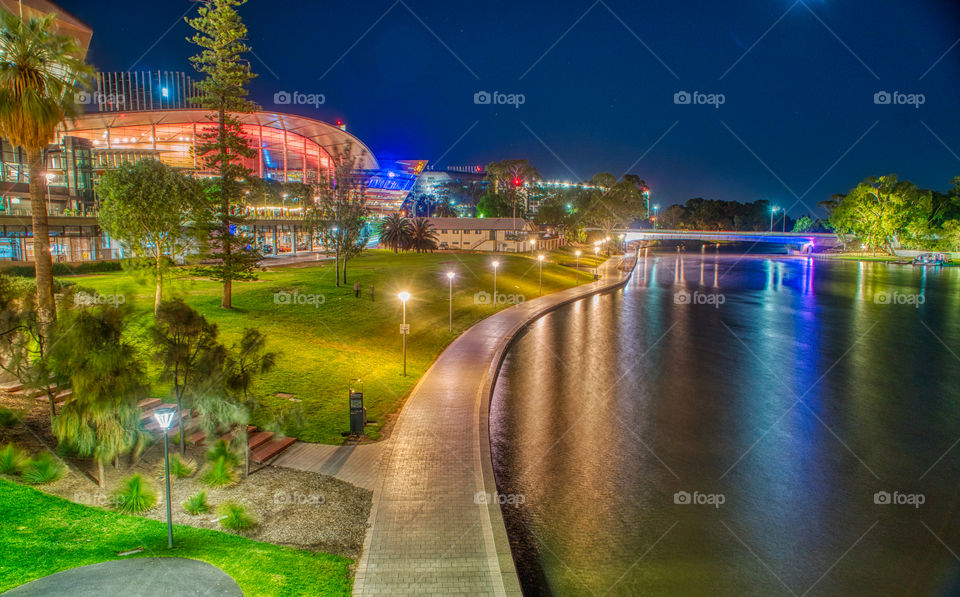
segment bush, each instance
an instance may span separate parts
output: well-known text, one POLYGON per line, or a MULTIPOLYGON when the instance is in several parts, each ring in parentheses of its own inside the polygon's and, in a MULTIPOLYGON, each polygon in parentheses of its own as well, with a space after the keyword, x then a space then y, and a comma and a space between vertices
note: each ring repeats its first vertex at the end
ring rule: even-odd
POLYGON ((0 473, 10 475, 21 474, 29 461, 29 457, 20 449, 10 442, 0 450, 0 473))
MULTIPOLYGON (((123 265, 120 261, 98 261, 67 264, 69 263, 54 263, 52 267, 52 274, 56 276, 63 276, 77 274, 111 272, 124 270, 123 265)), ((3 273, 9 275, 21 276, 29 278, 35 277, 35 270, 33 266, 12 266, 3 268, 3 273)))
POLYGON ((209 462, 216 462, 218 459, 223 458, 232 466, 237 466, 239 463, 239 458, 233 452, 226 441, 221 439, 217 441, 211 449, 207 452, 206 457, 209 462))
POLYGON ((217 509, 219 513, 223 518, 219 521, 224 528, 236 531, 241 531, 253 527, 256 523, 255 519, 248 513, 244 507, 237 503, 233 502, 226 502, 217 509))
POLYGON ((183 504, 184 509, 191 515, 196 515, 208 512, 210 508, 206 500, 206 491, 203 490, 187 499, 183 504))
POLYGON ((11 428, 21 423, 21 417, 17 412, 9 408, 0 406, 0 427, 7 428, 11 428))
POLYGON ((61 461, 54 458, 51 454, 44 452, 39 455, 26 464, 23 471, 22 476, 25 481, 31 484, 42 484, 54 482, 62 477, 66 473, 66 468, 61 461))
POLYGON ((226 456, 221 456, 211 463, 210 468, 203 477, 203 482, 212 487, 221 487, 234 483, 236 476, 233 465, 226 456))
POLYGON ((175 454, 170 457, 170 471, 171 475, 179 479, 186 478, 193 474, 196 466, 194 462, 188 459, 182 459, 179 455, 175 454))
POLYGON ((121 487, 112 493, 112 504, 115 509, 121 512, 131 514, 139 514, 153 508, 157 501, 157 492, 152 486, 145 482, 140 474, 134 474, 123 481, 121 487))

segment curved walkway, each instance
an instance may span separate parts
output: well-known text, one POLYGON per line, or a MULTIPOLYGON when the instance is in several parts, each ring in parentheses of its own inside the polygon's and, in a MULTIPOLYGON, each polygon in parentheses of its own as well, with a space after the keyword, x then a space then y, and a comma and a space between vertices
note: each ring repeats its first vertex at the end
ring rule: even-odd
POLYGON ((522 595, 499 506, 484 497, 496 494, 489 444, 488 411, 492 386, 508 345, 516 333, 534 319, 558 307, 593 293, 614 289, 625 283, 632 268, 625 272, 618 271, 618 257, 601 266, 601 280, 522 303, 483 320, 461 335, 446 349, 416 385, 401 412, 390 441, 381 451, 368 532, 355 578, 354 595, 522 595))
POLYGON ((6 597, 47 597, 68 595, 72 597, 151 597, 167 595, 206 597, 243 597, 242 591, 233 579, 217 567, 197 560, 178 558, 133 558, 78 567, 35 580, 3 593, 6 597))

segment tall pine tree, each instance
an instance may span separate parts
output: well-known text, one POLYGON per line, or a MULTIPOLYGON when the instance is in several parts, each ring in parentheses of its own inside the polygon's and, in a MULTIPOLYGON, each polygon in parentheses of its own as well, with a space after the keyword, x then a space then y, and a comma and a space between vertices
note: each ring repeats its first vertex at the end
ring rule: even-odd
POLYGON ((210 204, 206 226, 202 227, 199 274, 223 282, 221 307, 227 309, 232 307, 232 281, 254 279, 256 268, 262 257, 255 247, 254 239, 245 228, 247 224, 242 189, 243 180, 252 173, 241 160, 256 157, 257 152, 243 132, 238 114, 257 110, 258 106, 247 99, 246 85, 255 77, 244 55, 250 49, 245 42, 247 31, 236 10, 246 0, 208 0, 198 8, 198 16, 185 21, 198 32, 187 40, 200 47, 201 51, 190 59, 195 69, 207 76, 196 85, 201 94, 195 99, 210 112, 210 123, 198 131, 197 153, 205 168, 214 171, 218 176, 209 190, 210 204))

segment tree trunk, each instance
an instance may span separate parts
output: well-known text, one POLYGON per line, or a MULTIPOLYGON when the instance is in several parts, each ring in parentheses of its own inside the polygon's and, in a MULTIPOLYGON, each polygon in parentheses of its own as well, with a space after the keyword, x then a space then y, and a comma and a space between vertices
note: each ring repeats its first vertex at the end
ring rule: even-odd
POLYGON ((27 148, 30 176, 29 188, 33 239, 38 318, 40 326, 41 351, 50 328, 56 317, 53 288, 52 264, 46 202, 45 204, 46 181, 44 169, 44 149, 33 149, 27 148))
POLYGON ((162 298, 162 277, 161 262, 162 256, 158 251, 156 258, 156 277, 155 300, 154 313, 157 314, 162 298))
POLYGON ((343 260, 342 267, 343 279, 343 283, 347 285, 347 260, 346 255, 343 260))
POLYGON ((232 309, 232 280, 228 278, 229 279, 224 279, 223 284, 221 308, 226 309, 232 309))
POLYGON ((336 281, 336 286, 339 287, 340 283, 340 266, 339 255, 340 257, 339 246, 335 252, 335 259, 336 281))
POLYGON ((105 475, 104 468, 102 460, 98 458, 97 460, 98 476, 98 483, 100 488, 104 489, 106 488, 105 479, 105 475))
POLYGON ((177 399, 177 412, 178 420, 179 440, 180 454, 182 458, 185 454, 185 436, 183 423, 181 395, 178 392, 177 399))

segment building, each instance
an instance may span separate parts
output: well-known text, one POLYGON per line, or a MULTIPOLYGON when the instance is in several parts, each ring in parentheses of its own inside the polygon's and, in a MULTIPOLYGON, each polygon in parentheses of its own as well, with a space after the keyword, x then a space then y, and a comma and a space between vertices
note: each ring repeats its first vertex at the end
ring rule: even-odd
POLYGON ((428 218, 438 238, 438 247, 442 250, 501 252, 522 252, 546 249, 538 238, 536 228, 531 222, 520 218, 428 218))

